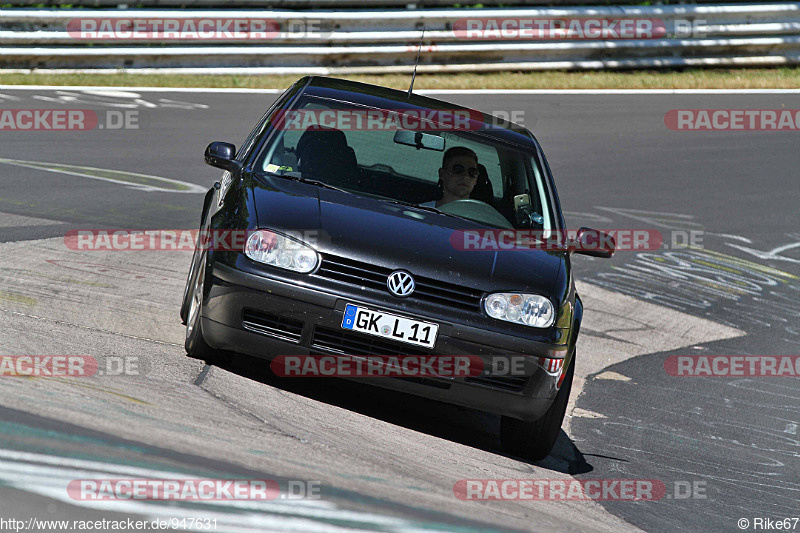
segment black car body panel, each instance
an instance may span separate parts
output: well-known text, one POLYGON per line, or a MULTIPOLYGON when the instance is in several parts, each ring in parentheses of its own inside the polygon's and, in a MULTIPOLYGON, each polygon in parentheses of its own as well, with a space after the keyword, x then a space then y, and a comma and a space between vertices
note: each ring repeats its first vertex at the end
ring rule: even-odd
MULTIPOLYGON (((202 333, 209 346, 271 360, 278 355, 338 354, 410 354, 475 355, 490 362, 495 355, 526 355, 525 375, 503 378, 489 375, 469 378, 372 378, 362 382, 525 420, 538 420, 552 403, 558 389, 559 375, 545 370, 540 358, 563 360, 563 370, 571 364, 584 308, 575 290, 570 255, 566 250, 484 251, 459 251, 449 243, 454 231, 484 228, 480 223, 360 195, 257 172, 252 165, 275 131, 270 117, 301 97, 311 96, 378 108, 455 109, 458 105, 380 87, 325 78, 304 77, 276 101, 236 154, 236 165, 207 196, 201 228, 213 230, 252 230, 265 227, 278 232, 316 232, 315 247, 322 261, 312 273, 301 274, 256 262, 239 251, 207 250, 202 313, 202 333), (340 328, 347 302, 439 324, 439 337, 433 350, 393 342, 340 328), (535 293, 549 298, 557 312, 552 326, 540 329, 490 318, 483 310, 481 301, 487 294, 499 291, 535 293), (406 270, 416 277, 418 290, 408 298, 398 298, 386 291, 385 276, 396 270, 406 270)), ((528 150, 542 161, 558 230, 565 226, 551 174, 537 140, 523 127, 493 119, 481 135, 528 150)))

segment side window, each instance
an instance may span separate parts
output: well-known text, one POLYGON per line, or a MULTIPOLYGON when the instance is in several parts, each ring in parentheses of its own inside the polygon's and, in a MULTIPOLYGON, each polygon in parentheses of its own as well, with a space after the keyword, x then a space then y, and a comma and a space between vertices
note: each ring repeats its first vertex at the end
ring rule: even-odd
POLYGON ((547 188, 544 182, 544 176, 540 166, 536 158, 531 157, 531 165, 533 173, 532 177, 536 188, 536 190, 530 192, 538 196, 538 205, 544 220, 543 227, 544 230, 548 230, 554 228, 552 214, 549 207, 550 203, 547 197, 547 188))

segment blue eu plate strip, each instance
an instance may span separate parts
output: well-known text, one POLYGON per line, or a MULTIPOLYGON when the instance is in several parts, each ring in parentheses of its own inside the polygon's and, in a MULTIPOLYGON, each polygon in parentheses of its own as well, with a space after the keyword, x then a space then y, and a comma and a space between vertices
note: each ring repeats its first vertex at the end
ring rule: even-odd
POLYGON ((342 328, 349 329, 353 328, 355 318, 357 310, 357 307, 351 304, 346 304, 342 325, 342 328))

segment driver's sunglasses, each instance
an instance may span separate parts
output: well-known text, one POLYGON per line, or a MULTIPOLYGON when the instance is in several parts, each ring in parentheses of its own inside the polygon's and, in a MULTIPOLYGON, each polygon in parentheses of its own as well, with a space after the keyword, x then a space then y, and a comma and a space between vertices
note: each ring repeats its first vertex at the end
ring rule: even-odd
POLYGON ((458 164, 454 164, 451 168, 451 173, 455 175, 461 175, 467 172, 471 178, 477 178, 479 174, 479 169, 476 167, 465 168, 463 165, 458 164))

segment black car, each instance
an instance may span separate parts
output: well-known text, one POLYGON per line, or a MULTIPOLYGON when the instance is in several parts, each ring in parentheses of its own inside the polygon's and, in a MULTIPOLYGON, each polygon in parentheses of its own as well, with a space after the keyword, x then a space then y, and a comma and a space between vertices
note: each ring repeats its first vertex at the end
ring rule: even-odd
MULTIPOLYGON (((369 356, 464 355, 484 362, 484 371, 466 376, 384 377, 364 381, 374 385, 502 415, 501 440, 510 452, 536 459, 547 456, 559 432, 570 392, 575 365, 575 347, 584 311, 572 276, 570 242, 561 239, 558 246, 497 247, 496 236, 517 238, 519 233, 564 236, 564 222, 551 173, 539 143, 525 128, 479 112, 408 92, 314 75, 300 79, 273 104, 237 151, 230 143, 214 142, 205 151, 205 161, 226 171, 205 197, 200 229, 209 233, 244 232, 242 242, 233 246, 197 246, 192 262, 180 314, 186 326, 186 353, 213 363, 231 351, 270 360, 291 355, 354 358, 369 356), (514 373, 500 367, 512 359, 523 362, 514 373), (469 248, 463 236, 487 245, 469 248)), ((609 257, 614 247, 580 252, 609 257)))

